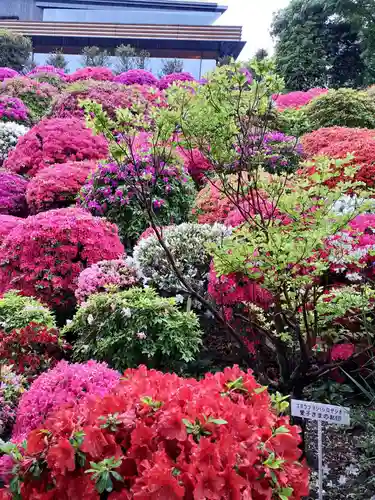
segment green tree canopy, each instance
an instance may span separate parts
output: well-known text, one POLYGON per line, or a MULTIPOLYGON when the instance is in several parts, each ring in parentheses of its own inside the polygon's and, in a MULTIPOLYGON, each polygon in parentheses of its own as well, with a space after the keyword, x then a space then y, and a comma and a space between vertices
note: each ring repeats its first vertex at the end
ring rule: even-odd
POLYGON ((32 50, 32 40, 19 34, 14 33, 10 31, 2 30, 4 31, 0 31, 0 67, 8 67, 18 71, 21 71, 31 56, 32 50))

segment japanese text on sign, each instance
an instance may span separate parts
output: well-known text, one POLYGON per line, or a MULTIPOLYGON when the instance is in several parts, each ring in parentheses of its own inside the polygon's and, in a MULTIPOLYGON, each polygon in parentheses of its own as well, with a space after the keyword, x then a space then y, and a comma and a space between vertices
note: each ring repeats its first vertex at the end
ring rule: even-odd
POLYGON ((306 401, 296 400, 291 399, 291 415, 312 420, 319 420, 338 425, 350 425, 350 408, 325 404, 306 401))

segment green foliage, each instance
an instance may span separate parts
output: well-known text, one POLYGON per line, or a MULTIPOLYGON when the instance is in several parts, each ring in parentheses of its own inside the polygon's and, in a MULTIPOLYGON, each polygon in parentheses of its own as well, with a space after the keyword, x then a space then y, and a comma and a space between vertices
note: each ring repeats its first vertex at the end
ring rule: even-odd
POLYGON ((279 10, 274 19, 271 33, 277 38, 276 51, 277 70, 284 78, 288 90, 307 90, 314 87, 322 87, 359 86, 363 83, 364 73, 364 65, 362 57, 361 37, 360 28, 349 13, 341 8, 340 1, 312 0, 293 0, 286 8, 279 10))
POLYGON ((58 50, 58 49, 53 52, 51 52, 46 60, 46 64, 49 65, 62 69, 66 71, 68 70, 68 62, 63 53, 62 49, 58 50))
POLYGON ((276 129, 281 131, 288 135, 299 137, 311 131, 311 125, 307 116, 306 111, 306 106, 298 109, 291 108, 287 108, 282 111, 277 113, 275 121, 276 121, 275 125, 276 129))
POLYGON ((74 346, 74 353, 75 359, 82 361, 93 358, 102 361, 106 361, 115 368, 121 371, 129 367, 135 367, 139 364, 143 363, 151 367, 172 369, 174 363, 180 360, 187 362, 193 360, 201 344, 201 333, 196 315, 192 312, 179 312, 174 299, 161 298, 153 289, 134 288, 129 290, 112 294, 97 294, 89 298, 85 306, 79 309, 70 324, 65 327, 64 333, 69 336, 76 336, 77 340, 74 346))
POLYGON ((101 67, 106 66, 106 67, 110 66, 109 62, 110 60, 110 56, 108 52, 96 46, 87 46, 82 49, 81 62, 82 60, 82 66, 87 67, 101 67))
POLYGON ((4 294, 0 301, 0 325, 2 329, 9 332, 17 328, 24 328, 31 322, 50 327, 56 327, 55 319, 51 311, 38 300, 34 298, 20 295, 18 291, 13 290, 4 294))
POLYGON ((0 33, 0 67, 8 67, 18 71, 21 71, 31 55, 32 51, 32 43, 30 39, 19 34, 14 33, 10 31, 2 30, 0 33))
POLYGON ((313 99, 306 107, 306 116, 311 125, 312 131, 324 127, 339 126, 346 127, 375 128, 375 102, 370 98, 366 92, 358 91, 351 89, 340 89, 336 90, 332 90, 313 99))
POLYGON ((124 481, 122 477, 115 469, 118 469, 121 465, 122 461, 121 458, 117 460, 113 457, 102 460, 102 461, 97 463, 95 462, 90 462, 91 469, 86 470, 85 473, 92 474, 91 479, 95 482, 96 488, 99 494, 106 492, 111 492, 114 486, 113 483, 113 479, 117 481, 123 482, 124 481))

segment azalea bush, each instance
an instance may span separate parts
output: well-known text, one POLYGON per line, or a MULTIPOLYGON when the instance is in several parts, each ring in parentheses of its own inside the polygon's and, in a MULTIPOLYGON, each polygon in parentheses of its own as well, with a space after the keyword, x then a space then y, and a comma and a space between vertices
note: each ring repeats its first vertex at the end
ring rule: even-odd
POLYGON ((96 167, 96 163, 92 161, 83 161, 79 162, 71 162, 52 165, 39 170, 33 178, 28 182, 26 195, 27 203, 31 214, 35 214, 47 210, 59 208, 64 208, 74 204, 80 190, 90 173, 94 171, 96 167))
POLYGON ((10 215, 22 217, 27 215, 26 190, 28 182, 21 176, 4 171, 0 171, 0 214, 10 215))
POLYGON ((50 328, 56 327, 54 316, 50 309, 35 298, 27 296, 21 295, 19 291, 15 290, 11 290, 3 295, 0 299, 0 329, 9 334, 12 330, 25 328, 31 323, 32 323, 50 328))
POLYGON ((0 331, 0 364, 11 366, 16 373, 24 376, 30 384, 38 375, 55 366, 57 363, 71 347, 61 338, 57 329, 53 328, 49 328, 36 323, 30 323, 25 327, 16 329, 10 332, 0 331))
POLYGON ((244 372, 235 367, 206 377, 200 381, 185 379, 141 367, 135 370, 126 370, 125 376, 112 392, 94 402, 85 401, 73 408, 62 409, 29 434, 24 454, 9 450, 15 467, 11 477, 23 498, 35 498, 45 494, 72 498, 99 499, 105 494, 111 500, 122 498, 161 498, 165 499, 208 498, 256 498, 260 500, 273 498, 300 500, 308 494, 308 469, 301 457, 299 428, 290 425, 289 418, 278 414, 272 407, 271 399, 265 388, 258 384, 250 372, 244 372), (39 478, 32 473, 29 463, 36 463, 41 470, 39 478))
POLYGON ((198 149, 193 150, 189 150, 182 148, 178 149, 178 151, 181 155, 183 159, 185 168, 192 178, 198 188, 203 186, 207 182, 207 178, 210 174, 212 172, 213 168, 209 161, 204 157, 198 149))
POLYGON ((113 80, 124 85, 135 85, 133 84, 152 86, 158 86, 158 79, 150 72, 146 70, 140 69, 132 69, 134 70, 129 70, 118 75, 113 80))
MULTIPOLYGON (((10 433, 15 421, 18 402, 22 394, 27 389, 27 382, 25 378, 15 372, 11 366, 0 366, 0 437, 5 437, 10 433)), ((0 462, 2 459, 0 456, 0 462)), ((1 488, 0 490, 0 496, 1 494, 1 488)))
POLYGON ((0 81, 4 81, 5 79, 12 78, 19 76, 21 75, 15 70, 11 68, 4 67, 0 67, 0 81))
POLYGON ((0 244, 1 244, 11 231, 16 227, 23 223, 25 221, 22 218, 8 215, 4 215, 0 214, 0 244))
POLYGON ((47 114, 53 98, 58 92, 57 88, 47 83, 39 82, 24 76, 5 80, 1 86, 0 90, 0 94, 21 99, 28 109, 34 122, 38 121, 47 114))
POLYGON ((188 219, 194 197, 194 185, 177 155, 171 156, 163 145, 154 144, 151 135, 137 132, 137 137, 127 144, 123 144, 121 148, 125 153, 124 161, 120 163, 114 161, 106 164, 101 164, 81 190, 81 205, 88 208, 94 215, 103 215, 119 227, 120 234, 126 244, 131 244, 135 241, 148 225, 148 216, 141 202, 141 198, 147 196, 150 202, 148 209, 156 214, 160 224, 181 223, 188 219))
MULTIPOLYGON (((345 166, 352 164, 358 167, 355 174, 355 180, 363 183, 372 191, 375 187, 374 177, 375 169, 375 131, 367 129, 355 129, 344 127, 326 127, 305 135, 302 140, 305 152, 311 159, 315 156, 325 156, 331 158, 339 158, 343 159, 349 156, 348 160, 339 164, 332 164, 331 169, 336 174, 325 181, 330 185, 336 185, 341 181, 346 179, 345 172, 345 166)), ((308 172, 313 172, 315 167, 311 166, 308 172)), ((349 191, 354 192, 353 187, 349 186, 349 191)))
POLYGON ((86 68, 81 68, 77 70, 71 74, 67 75, 66 79, 69 82, 73 82, 81 80, 85 80, 89 79, 101 81, 111 81, 114 79, 114 75, 112 71, 108 68, 102 67, 84 67, 86 68))
POLYGON ((130 288, 139 284, 139 279, 133 263, 125 258, 120 259, 101 261, 92 265, 79 274, 77 289, 75 295, 79 304, 83 304, 92 294, 103 292, 116 292, 130 288))
POLYGON ((165 89, 169 87, 174 84, 180 84, 180 83, 184 84, 184 82, 193 82, 196 80, 195 79, 190 73, 186 72, 181 72, 179 73, 174 73, 166 75, 161 78, 159 82, 159 88, 161 89, 165 89))
POLYGON ((42 425, 47 418, 60 407, 73 406, 85 399, 89 399, 95 396, 103 396, 108 392, 118 383, 120 377, 119 373, 109 368, 106 364, 93 361, 84 364, 70 363, 61 360, 55 367, 39 376, 32 384, 29 390, 23 394, 18 406, 15 426, 13 432, 13 440, 20 442, 27 437, 30 431, 42 425))
POLYGON ((193 212, 197 218, 199 223, 203 224, 210 223, 220 222, 224 223, 226 220, 230 212, 234 207, 234 205, 228 197, 223 192, 223 186, 219 179, 213 179, 212 181, 207 183, 198 193, 196 197, 193 212))
POLYGON ((61 118, 80 117, 84 117, 84 112, 82 104, 82 100, 90 100, 102 104, 104 110, 108 113, 111 118, 115 118, 116 114, 119 109, 129 109, 135 121, 138 115, 150 115, 153 106, 165 106, 166 102, 162 92, 155 88, 135 84, 127 87, 113 82, 90 81, 89 80, 72 84, 66 88, 54 102, 51 113, 53 117, 61 118))
POLYGON ((328 92, 328 89, 320 88, 313 88, 306 91, 295 91, 284 94, 276 94, 272 96, 277 108, 280 110, 283 110, 291 108, 294 109, 298 109, 306 105, 311 101, 317 97, 328 92))
POLYGON ((6 122, 15 122, 24 123, 28 121, 28 110, 23 102, 19 99, 15 97, 4 96, 0 96, 0 120, 6 122))
POLYGON ((66 74, 64 70, 51 65, 43 65, 41 66, 37 66, 34 68, 29 72, 28 72, 26 76, 30 78, 36 77, 36 78, 42 74, 43 75, 47 74, 55 76, 60 79, 64 79, 66 78, 66 74))
POLYGON ((16 146, 10 153, 7 159, 4 163, 4 167, 12 172, 30 176, 34 176, 38 171, 45 167, 58 163, 65 163, 73 161, 98 160, 106 157, 108 153, 108 148, 106 140, 100 136, 94 136, 90 130, 86 128, 80 120, 76 119, 56 119, 44 119, 35 126, 19 140, 16 146))
MULTIPOLYGON (((230 234, 230 230, 226 227, 217 223, 213 225, 205 224, 184 223, 176 226, 170 226, 162 229, 163 239, 173 257, 174 261, 180 272, 189 283, 191 287, 205 295, 207 288, 207 278, 211 257, 207 249, 208 243, 220 243, 224 237, 230 234)), ((181 294, 187 292, 184 286, 179 280, 175 272, 171 267, 164 249, 160 245, 155 233, 141 239, 135 247, 133 254, 134 261, 145 283, 155 287, 162 292, 171 295, 181 294)))
POLYGON ((27 133, 29 129, 23 125, 12 122, 0 122, 0 165, 6 159, 9 153, 16 145, 19 138, 27 133))
POLYGON ((322 127, 339 126, 352 127, 375 128, 375 104, 371 98, 364 92, 342 88, 344 89, 331 90, 327 93, 321 95, 309 103, 306 109, 306 114, 313 131, 322 127))
POLYGON ((15 227, 3 242, 0 266, 0 291, 4 292, 16 287, 26 295, 33 295, 52 307, 67 312, 75 303, 74 293, 77 286, 77 279, 82 270, 94 263, 106 259, 116 259, 124 253, 124 249, 118 237, 117 228, 104 219, 92 217, 89 213, 77 208, 66 208, 45 212, 29 217, 21 224, 15 227))
POLYGON ((182 312, 178 310, 174 299, 161 298, 152 288, 144 289, 135 287, 121 292, 96 294, 89 297, 84 307, 79 308, 71 323, 64 328, 63 333, 71 338, 76 338, 74 345, 74 356, 76 360, 82 361, 94 358, 101 361, 106 361, 113 367, 121 371, 129 367, 134 367, 141 363, 145 363, 151 367, 163 367, 170 369, 178 362, 187 362, 192 361, 199 350, 202 332, 200 331, 198 317, 192 312, 182 312))

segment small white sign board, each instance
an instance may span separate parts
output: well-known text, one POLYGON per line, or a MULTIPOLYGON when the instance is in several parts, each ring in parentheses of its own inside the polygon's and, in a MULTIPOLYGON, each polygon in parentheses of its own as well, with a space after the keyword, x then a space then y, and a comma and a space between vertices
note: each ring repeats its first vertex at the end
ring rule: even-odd
POLYGON ((292 399, 291 402, 291 415, 311 420, 321 421, 337 425, 350 425, 350 408, 338 406, 307 401, 296 400, 292 399))

